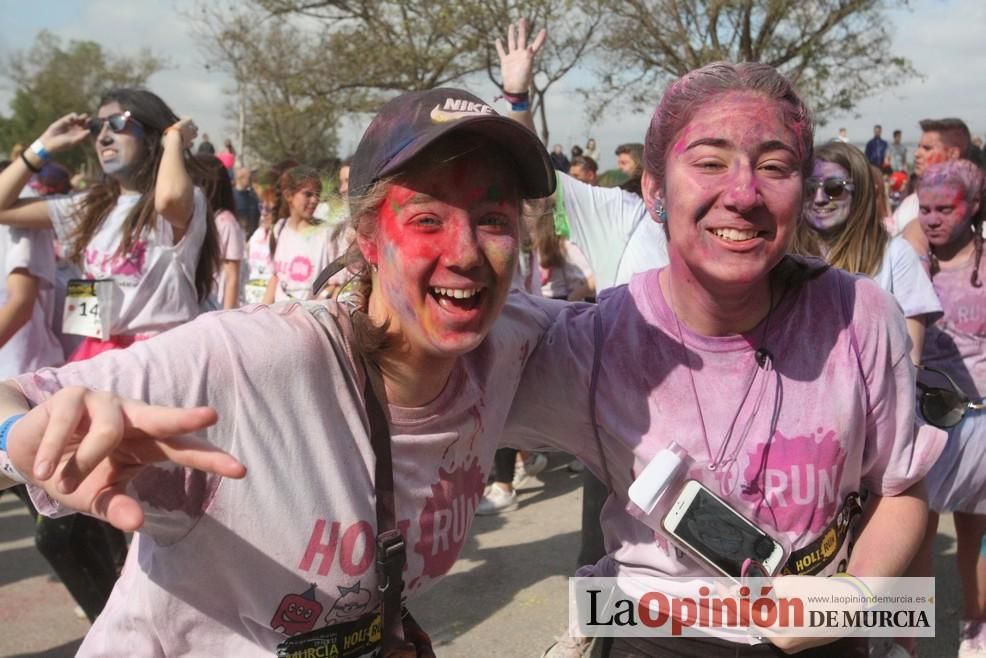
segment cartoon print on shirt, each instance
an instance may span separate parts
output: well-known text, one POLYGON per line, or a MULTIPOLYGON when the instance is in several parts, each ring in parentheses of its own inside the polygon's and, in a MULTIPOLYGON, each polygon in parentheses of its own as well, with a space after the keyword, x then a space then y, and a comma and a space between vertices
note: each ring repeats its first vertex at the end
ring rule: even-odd
POLYGON ((766 443, 758 443, 749 454, 749 463, 744 474, 745 484, 740 491, 743 499, 760 506, 758 518, 785 532, 800 534, 820 532, 835 516, 839 502, 839 487, 845 467, 846 454, 836 436, 835 431, 819 427, 813 434, 788 437, 777 431, 773 440, 766 443), (831 464, 829 468, 821 469, 817 464, 831 464))
POLYGON ((474 457, 469 464, 449 471, 443 467, 439 469, 439 481, 431 485, 431 496, 427 497, 419 519, 420 539, 414 545, 414 551, 422 557, 423 564, 422 575, 437 578, 445 574, 451 567, 463 547, 475 511, 484 490, 485 478, 480 468, 478 457, 474 457))
POLYGON ((322 603, 318 602, 315 596, 316 585, 312 582, 310 588, 302 594, 288 594, 282 599, 271 620, 271 628, 275 631, 280 631, 290 636, 312 631, 323 609, 322 603))
POLYGON ((365 612, 371 600, 371 591, 361 587, 361 581, 358 581, 351 587, 337 586, 340 596, 333 603, 325 617, 325 623, 331 624, 357 617, 365 612))

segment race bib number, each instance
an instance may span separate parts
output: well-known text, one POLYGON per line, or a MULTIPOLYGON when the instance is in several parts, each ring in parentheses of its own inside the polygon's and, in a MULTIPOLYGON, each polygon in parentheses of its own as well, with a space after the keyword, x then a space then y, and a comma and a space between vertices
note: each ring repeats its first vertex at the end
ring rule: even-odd
POLYGON ((253 304, 262 303, 264 298, 268 283, 268 281, 261 279, 254 279, 248 281, 245 287, 245 300, 247 304, 253 304))
POLYGON ((112 279, 90 280, 73 279, 68 282, 64 310, 62 328, 63 333, 90 337, 105 340, 109 338, 112 318, 112 293, 114 283, 112 279))

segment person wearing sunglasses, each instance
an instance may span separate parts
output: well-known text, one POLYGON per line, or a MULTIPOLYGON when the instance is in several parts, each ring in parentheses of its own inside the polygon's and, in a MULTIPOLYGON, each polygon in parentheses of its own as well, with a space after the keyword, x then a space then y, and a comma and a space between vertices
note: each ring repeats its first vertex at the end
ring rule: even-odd
POLYGON ((923 575, 931 575, 933 543, 940 514, 953 513, 956 532, 956 557, 964 604, 960 632, 960 655, 986 655, 986 609, 983 605, 986 583, 976 566, 986 566, 979 549, 986 530, 986 413, 980 402, 986 394, 986 298, 982 272, 984 205, 984 174, 974 163, 962 159, 927 166, 916 183, 920 215, 903 232, 921 256, 944 308, 944 316, 928 328, 919 375, 919 408, 927 422, 949 429, 946 447, 927 477, 930 513, 927 533, 917 563, 923 575))
POLYGON ((191 119, 180 119, 157 95, 145 90, 123 88, 112 90, 102 98, 95 118, 73 112, 54 122, 11 167, 0 174, 0 223, 28 228, 53 228, 67 256, 81 266, 84 279, 107 282, 70 298, 67 307, 82 315, 63 325, 65 331, 86 336, 70 360, 86 359, 106 350, 122 347, 193 319, 212 290, 214 272, 218 263, 217 244, 204 193, 193 184, 193 178, 206 176, 187 150, 198 131, 191 119), (16 200, 16 193, 34 170, 57 153, 77 146, 88 140, 93 144, 105 177, 83 193, 41 200, 16 200))
MULTIPOLYGON (((53 229, 62 253, 81 268, 82 280, 68 283, 62 332, 85 336, 67 360, 79 362, 106 351, 124 347, 193 319, 212 288, 217 259, 215 234, 204 193, 193 185, 191 174, 204 174, 186 151, 197 131, 191 119, 181 119, 156 95, 146 90, 119 88, 104 94, 95 117, 72 112, 54 122, 0 177, 0 223, 25 229, 53 229), (93 144, 105 177, 84 192, 41 199, 16 199, 21 188, 51 157, 87 141, 93 144), (88 287, 87 280, 101 280, 98 284, 88 287)), ((94 619, 108 599, 127 548, 122 533, 91 518, 79 517, 68 526, 44 519, 36 527, 36 541, 50 562, 69 566, 57 570, 89 618, 94 619)))
POLYGON ((919 363, 927 324, 941 316, 942 308, 926 271, 921 265, 917 254, 906 240, 890 236, 879 213, 873 172, 864 154, 857 147, 840 142, 829 142, 815 150, 812 174, 805 181, 804 220, 798 227, 792 251, 799 254, 821 257, 834 266, 850 272, 871 277, 884 289, 893 295, 905 316, 912 345, 910 355, 915 364, 919 363))

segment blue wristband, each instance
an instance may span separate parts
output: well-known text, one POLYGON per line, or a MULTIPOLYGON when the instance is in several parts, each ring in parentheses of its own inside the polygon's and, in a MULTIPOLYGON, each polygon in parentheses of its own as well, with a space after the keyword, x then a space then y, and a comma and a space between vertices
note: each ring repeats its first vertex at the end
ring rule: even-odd
POLYGON ((521 112, 530 109, 530 102, 527 100, 525 100, 520 102, 511 104, 511 110, 515 112, 521 112))
POLYGON ((15 423, 21 419, 25 414, 21 414, 15 415, 8 418, 0 425, 0 451, 7 452, 7 442, 9 433, 15 423))
POLYGON ((32 144, 29 149, 34 152, 44 163, 49 160, 51 156, 50 154, 44 146, 41 139, 36 139, 32 144))

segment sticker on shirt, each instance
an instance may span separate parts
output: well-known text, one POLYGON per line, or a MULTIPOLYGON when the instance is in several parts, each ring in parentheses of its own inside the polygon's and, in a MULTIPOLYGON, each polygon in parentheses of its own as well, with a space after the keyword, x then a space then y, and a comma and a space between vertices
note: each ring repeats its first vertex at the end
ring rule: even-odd
MULTIPOLYGON (((848 494, 837 515, 816 540, 804 547, 792 551, 787 562, 781 571, 781 575, 791 575, 808 576, 818 574, 826 568, 840 552, 848 536, 854 520, 862 513, 859 493, 853 492, 848 494)), ((844 573, 848 564, 840 563, 835 571, 844 573)))
POLYGON ((73 279, 68 282, 64 310, 62 328, 63 333, 90 337, 105 340, 109 338, 112 319, 114 281, 110 279, 93 280, 73 279))
POLYGON ((379 655, 382 635, 382 619, 379 611, 375 611, 354 621, 328 626, 309 633, 289 638, 277 646, 276 657, 281 658, 373 658, 379 655))
POLYGON ((268 286, 268 281, 263 279, 253 279, 248 281, 245 287, 244 297, 247 304, 257 304, 262 303, 268 286))

